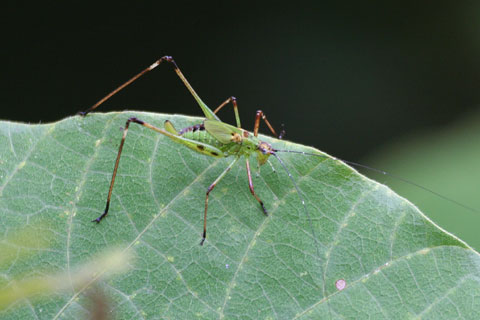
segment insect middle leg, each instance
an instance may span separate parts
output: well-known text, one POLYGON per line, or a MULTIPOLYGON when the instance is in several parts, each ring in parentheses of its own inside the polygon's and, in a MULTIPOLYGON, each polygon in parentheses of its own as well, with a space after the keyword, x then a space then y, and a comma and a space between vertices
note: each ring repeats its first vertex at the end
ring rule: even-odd
MULTIPOLYGON (((282 129, 278 135, 273 127, 267 119, 265 115, 262 110, 258 110, 256 114, 254 130, 254 135, 258 137, 258 131, 261 118, 266 123, 270 130, 277 138, 282 139, 285 135, 285 131, 282 124, 282 129)), ((237 101, 235 97, 231 96, 223 102, 214 110, 214 114, 217 114, 223 107, 229 103, 232 103, 234 110, 236 121, 237 127, 241 129, 240 117, 239 117, 237 101)))
POLYGON ((284 136, 283 129, 281 135, 278 135, 271 124, 270 124, 262 110, 257 110, 255 119, 254 128, 254 136, 257 137, 260 123, 260 119, 262 119, 266 124, 270 130, 276 137, 281 139, 284 136))
POLYGON ((203 245, 204 242, 206 238, 207 219, 208 203, 209 195, 210 193, 221 179, 226 175, 237 161, 238 161, 239 157, 236 157, 229 165, 217 178, 208 188, 206 194, 205 202, 204 221, 204 226, 202 239, 199 245, 203 245))
MULTIPOLYGON (((260 119, 264 120, 264 121, 267 125, 271 131, 277 138, 282 139, 285 135, 285 131, 283 128, 283 124, 280 134, 277 134, 272 125, 270 124, 262 110, 258 110, 256 114, 255 124, 254 129, 254 135, 257 136, 259 127, 260 119)), ((214 114, 217 114, 223 107, 229 103, 232 103, 234 110, 236 120, 237 128, 241 128, 240 118, 239 117, 237 101, 235 97, 233 96, 232 96, 228 98, 223 102, 214 110, 214 114)))
POLYGON ((223 107, 229 103, 232 103, 232 105, 234 109, 234 111, 236 122, 238 128, 241 128, 240 118, 239 116, 237 102, 235 97, 233 96, 232 96, 228 98, 222 103, 214 110, 214 114, 217 114, 223 107))

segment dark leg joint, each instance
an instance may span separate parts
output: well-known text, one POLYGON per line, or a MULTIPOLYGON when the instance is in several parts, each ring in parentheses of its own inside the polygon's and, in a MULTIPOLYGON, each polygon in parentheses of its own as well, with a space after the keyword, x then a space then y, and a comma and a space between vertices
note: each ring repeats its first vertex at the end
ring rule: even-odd
POLYGON ((127 122, 133 122, 143 125, 144 123, 144 121, 140 120, 139 119, 135 117, 132 117, 128 119, 127 122))
POLYGON ((159 64, 162 60, 163 61, 169 62, 173 64, 175 69, 179 69, 173 58, 170 56, 165 56, 159 59, 159 64))
POLYGON ((206 231, 204 231, 202 236, 202 240, 201 240, 200 244, 202 247, 206 238, 206 231))
POLYGON ((173 61, 173 58, 170 56, 164 56, 159 60, 163 60, 169 62, 173 61))
POLYGON ((259 197, 256 194, 254 190, 253 185, 249 183, 249 188, 251 193, 256 199, 259 203, 262 209, 264 214, 267 216, 268 216, 268 213, 264 205, 263 201, 261 201, 259 197))
POLYGON ((259 202, 262 208, 265 215, 266 216, 268 216, 268 213, 262 201, 259 202))
POLYGON ((257 136, 260 123, 260 119, 262 119, 268 127, 273 134, 278 138, 279 137, 275 130, 274 130, 272 126, 265 115, 262 110, 257 110, 255 119, 254 130, 254 135, 257 136))
POLYGON ((90 222, 96 222, 97 224, 100 223, 101 220, 108 214, 109 206, 109 202, 107 202, 106 207, 104 211, 100 216, 90 222))

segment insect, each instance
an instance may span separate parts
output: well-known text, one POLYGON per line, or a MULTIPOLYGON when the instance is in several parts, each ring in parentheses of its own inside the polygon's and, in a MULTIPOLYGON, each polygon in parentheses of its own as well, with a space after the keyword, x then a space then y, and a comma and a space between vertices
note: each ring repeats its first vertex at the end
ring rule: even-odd
MULTIPOLYGON (((116 176, 123 148, 130 124, 135 123, 164 135, 176 142, 204 155, 216 158, 233 157, 232 161, 224 170, 210 185, 207 189, 205 199, 203 232, 200 246, 205 243, 207 231, 207 219, 209 195, 220 181, 241 158, 245 159, 249 188, 252 195, 258 202, 264 214, 268 215, 265 205, 255 191, 253 183, 249 160, 251 156, 255 155, 259 166, 269 162, 269 157, 274 156, 286 171, 300 198, 307 218, 310 219, 303 195, 282 159, 277 154, 281 152, 296 153, 305 155, 329 158, 369 170, 395 178, 431 193, 455 204, 474 212, 478 211, 454 200, 426 188, 416 183, 377 169, 361 164, 320 154, 291 150, 282 150, 276 149, 266 142, 258 139, 258 132, 261 120, 263 120, 271 132, 277 137, 281 139, 284 133, 283 131, 278 135, 261 109, 256 112, 253 133, 242 129, 238 111, 236 97, 229 97, 213 111, 204 103, 189 83, 171 56, 164 56, 118 87, 85 111, 78 113, 83 116, 94 110, 117 93, 145 74, 154 69, 164 62, 171 64, 178 76, 194 98, 204 114, 205 120, 201 123, 178 130, 174 126, 170 121, 166 120, 162 129, 135 117, 129 118, 126 122, 117 155, 109 188, 105 208, 102 214, 91 222, 100 223, 108 214, 116 176), (236 126, 229 125, 221 121, 217 115, 220 110, 228 104, 232 105, 236 121, 236 126)), ((312 226, 311 233, 316 242, 315 233, 312 226)))
POLYGON ((108 214, 116 176, 123 148, 130 124, 135 123, 164 135, 176 142, 204 155, 217 158, 234 157, 232 161, 207 189, 205 200, 203 233, 200 245, 205 243, 207 228, 207 218, 209 194, 219 182, 241 158, 245 158, 248 181, 248 185, 251 193, 258 202, 264 214, 269 215, 263 202, 255 192, 252 178, 249 157, 255 154, 259 166, 263 165, 268 162, 270 155, 276 157, 288 174, 300 197, 305 211, 308 217, 308 212, 302 194, 282 160, 277 156, 277 152, 291 152, 287 150, 276 150, 268 143, 258 138, 258 130, 262 119, 273 134, 282 139, 283 131, 278 135, 261 109, 256 112, 253 133, 243 130, 241 126, 236 98, 232 96, 227 99, 213 111, 205 104, 191 86, 171 56, 164 56, 111 92, 87 110, 79 113, 83 117, 98 107, 118 92, 146 73, 154 69, 164 62, 170 63, 178 76, 197 102, 204 114, 205 120, 201 123, 178 130, 174 126, 170 121, 166 120, 162 129, 135 117, 129 118, 126 122, 114 167, 105 208, 102 214, 91 222, 100 223, 108 214), (222 122, 216 114, 227 104, 232 104, 236 122, 236 127, 222 122))

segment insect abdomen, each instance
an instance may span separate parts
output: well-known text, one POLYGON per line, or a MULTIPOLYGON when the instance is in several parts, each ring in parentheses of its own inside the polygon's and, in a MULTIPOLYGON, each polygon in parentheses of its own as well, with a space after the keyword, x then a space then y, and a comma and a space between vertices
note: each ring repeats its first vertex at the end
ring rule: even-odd
POLYGON ((192 126, 184 128, 185 129, 180 130, 179 135, 185 138, 203 143, 211 145, 217 147, 219 147, 219 142, 205 130, 205 128, 202 124, 198 124, 193 126, 192 126))
POLYGON ((216 157, 222 157, 226 156, 223 151, 225 145, 220 142, 207 132, 203 124, 198 124, 184 128, 178 132, 178 136, 179 135, 187 139, 199 142, 206 145, 211 146, 217 149, 222 152, 213 152, 212 150, 206 149, 203 145, 189 146, 192 149, 198 152, 208 155, 216 157))

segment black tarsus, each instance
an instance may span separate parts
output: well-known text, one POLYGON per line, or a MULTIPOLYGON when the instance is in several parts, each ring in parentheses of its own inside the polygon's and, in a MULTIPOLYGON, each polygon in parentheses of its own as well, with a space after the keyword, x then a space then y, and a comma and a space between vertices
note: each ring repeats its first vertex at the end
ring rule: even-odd
POLYGON ((263 201, 260 201, 260 204, 262 208, 265 215, 268 216, 268 213, 264 205, 263 201))
POLYGON ((107 200, 106 207, 104 211, 100 216, 93 220, 92 221, 92 222, 96 222, 97 224, 100 223, 100 222, 108 213, 110 202, 111 201, 107 200))

